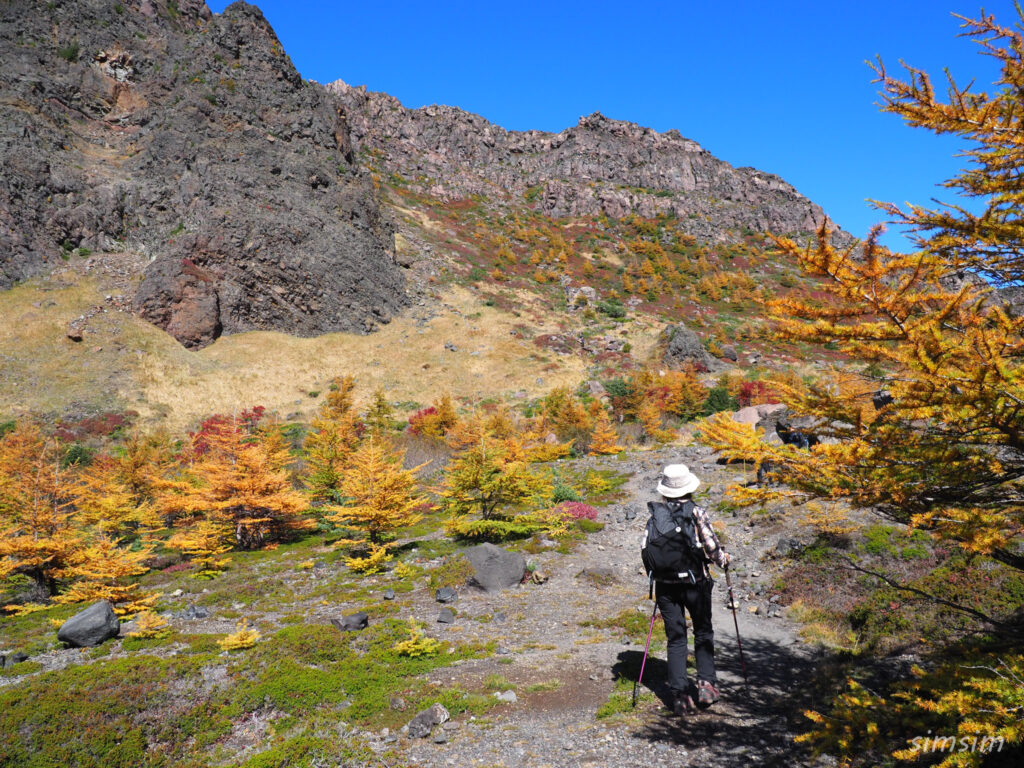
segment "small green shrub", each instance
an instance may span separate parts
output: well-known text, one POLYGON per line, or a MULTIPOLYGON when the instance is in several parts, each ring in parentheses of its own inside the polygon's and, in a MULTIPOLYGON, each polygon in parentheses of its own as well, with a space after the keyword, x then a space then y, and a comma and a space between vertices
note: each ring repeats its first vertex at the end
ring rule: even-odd
POLYGON ((66 449, 61 460, 62 467, 66 468, 72 466, 88 466, 92 461, 95 454, 95 450, 85 444, 79 443, 74 443, 66 449))
POLYGON ((609 299, 597 303, 597 309, 605 315, 613 319, 620 319, 625 317, 627 313, 625 307, 619 299, 609 299))
POLYGON ((80 46, 77 40, 75 40, 67 46, 58 49, 57 54, 59 57, 70 63, 75 62, 79 59, 80 51, 80 46))
POLYGON ((456 588, 465 586, 475 572, 473 567, 469 560, 459 553, 445 558, 440 565, 432 570, 427 583, 431 589, 438 589, 442 587, 449 587, 456 588))
POLYGON ((723 386, 716 386, 709 391, 704 410, 705 415, 709 415, 723 411, 732 411, 738 409, 738 401, 734 397, 730 395, 728 389, 723 386))
POLYGON ((553 487, 551 497, 552 503, 557 504, 568 501, 580 502, 582 498, 578 492, 571 486, 562 482, 557 482, 553 487))

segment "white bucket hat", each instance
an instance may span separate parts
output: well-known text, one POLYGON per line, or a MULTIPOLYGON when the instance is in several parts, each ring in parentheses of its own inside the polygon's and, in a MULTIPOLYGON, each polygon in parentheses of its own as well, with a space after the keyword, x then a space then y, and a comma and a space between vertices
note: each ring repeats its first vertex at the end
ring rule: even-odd
POLYGON ((697 476, 690 472, 686 465, 678 464, 669 465, 664 468, 662 477, 657 487, 657 491, 663 496, 670 498, 681 497, 693 493, 699 486, 701 481, 697 476))

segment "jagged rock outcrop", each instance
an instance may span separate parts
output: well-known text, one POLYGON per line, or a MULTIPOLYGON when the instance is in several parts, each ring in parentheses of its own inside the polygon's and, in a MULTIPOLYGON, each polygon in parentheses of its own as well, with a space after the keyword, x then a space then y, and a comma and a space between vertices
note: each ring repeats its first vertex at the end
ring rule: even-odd
POLYGON ((191 347, 204 345, 223 333, 269 328, 307 336, 335 330, 369 330, 388 319, 404 302, 404 278, 394 259, 391 226, 380 214, 371 183, 353 162, 351 139, 336 103, 320 86, 303 82, 258 8, 238 1, 216 16, 199 0, 67 0, 57 3, 10 0, 0 8, 0 289, 87 250, 127 250, 146 253, 150 260, 134 300, 135 310, 191 347))
POLYGON ((356 149, 372 151, 372 159, 385 173, 397 173, 436 196, 454 199, 474 195, 527 197, 552 217, 606 214, 616 219, 632 212, 649 218, 663 212, 679 218, 683 230, 704 240, 729 239, 744 229, 792 234, 812 232, 824 218, 823 210, 779 177, 750 168, 733 168, 675 130, 663 133, 595 113, 580 119, 578 124, 559 133, 507 131, 477 116, 446 105, 407 110, 396 98, 337 81, 325 87, 341 101, 356 149))

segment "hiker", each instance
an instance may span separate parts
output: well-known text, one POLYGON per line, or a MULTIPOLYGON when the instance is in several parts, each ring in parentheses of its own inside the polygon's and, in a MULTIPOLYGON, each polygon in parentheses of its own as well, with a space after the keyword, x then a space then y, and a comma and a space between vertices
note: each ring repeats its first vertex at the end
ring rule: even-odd
POLYGON ((806 433, 798 429, 793 429, 789 422, 780 420, 776 426, 776 431, 783 444, 793 445, 798 448, 807 450, 819 443, 818 437, 811 433, 806 433))
MULTIPOLYGON (((820 443, 817 435, 797 429, 793 429, 789 422, 781 420, 776 424, 776 432, 784 445, 793 445, 800 449, 807 450, 820 443)), ((776 469, 774 462, 766 460, 757 469, 757 485, 764 485, 771 480, 771 476, 776 469)))
POLYGON ((673 712, 678 715, 693 709, 693 697, 686 671, 687 649, 686 626, 684 610, 689 612, 694 630, 694 647, 698 680, 697 701, 701 707, 710 707, 719 697, 714 659, 711 595, 713 584, 707 565, 712 561, 727 570, 732 558, 722 549, 705 510, 693 502, 692 495, 701 482, 684 464, 666 465, 656 490, 663 499, 647 504, 651 513, 641 549, 642 558, 649 577, 655 585, 657 608, 662 613, 668 644, 669 685, 673 693, 673 712))

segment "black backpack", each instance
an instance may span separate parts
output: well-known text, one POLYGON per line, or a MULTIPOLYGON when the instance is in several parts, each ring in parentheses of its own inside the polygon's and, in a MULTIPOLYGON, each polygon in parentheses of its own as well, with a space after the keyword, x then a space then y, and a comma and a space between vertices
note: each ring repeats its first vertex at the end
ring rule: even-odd
POLYGON ((696 583, 704 578, 706 557, 701 543, 697 535, 694 511, 695 504, 691 501, 681 502, 648 502, 648 509, 650 513, 644 545, 641 551, 641 556, 648 575, 658 582, 675 583, 696 583))

